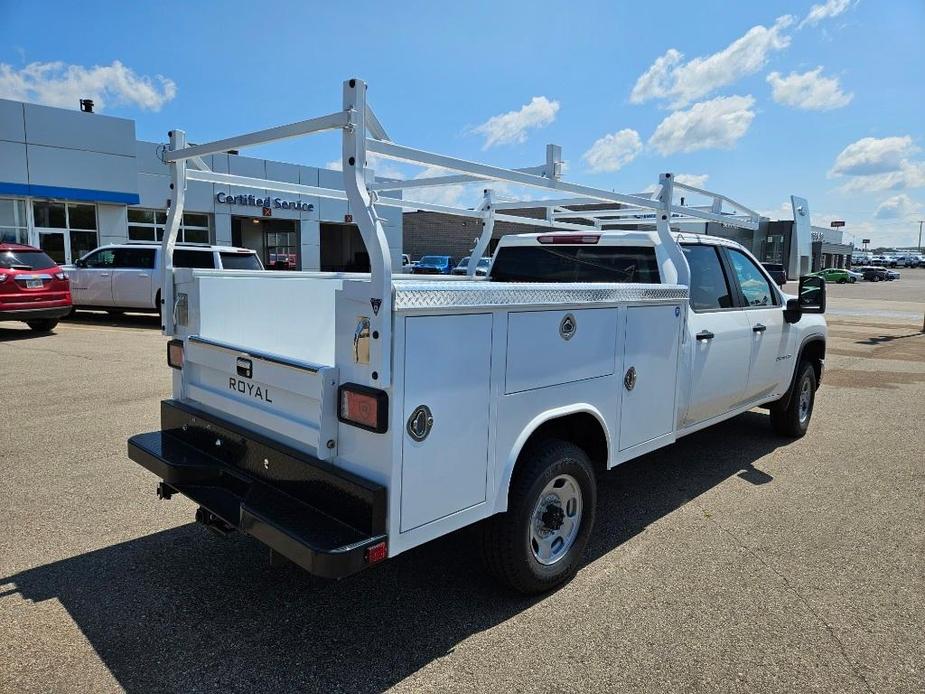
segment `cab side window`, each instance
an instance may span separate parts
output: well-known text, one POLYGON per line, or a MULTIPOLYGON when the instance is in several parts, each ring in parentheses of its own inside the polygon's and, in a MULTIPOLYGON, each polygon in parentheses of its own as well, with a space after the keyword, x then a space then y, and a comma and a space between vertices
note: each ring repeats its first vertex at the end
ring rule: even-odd
POLYGON ((180 249, 174 250, 173 261, 174 267, 181 268, 215 269, 213 251, 180 249))
POLYGON ((153 269, 155 261, 155 249, 133 248, 120 248, 115 251, 114 267, 126 269, 153 269))
POLYGON ((87 268, 100 269, 108 269, 114 267, 115 255, 114 249, 106 249, 97 251, 86 257, 83 261, 83 266, 87 268))
POLYGON ((742 292, 747 307, 756 307, 773 306, 778 304, 777 294, 771 287, 767 279, 754 262, 740 251, 729 248, 727 253, 742 292))
POLYGON ((682 249, 687 259, 690 269, 690 304, 694 311, 707 311, 733 308, 732 294, 716 247, 707 245, 682 245, 682 249))

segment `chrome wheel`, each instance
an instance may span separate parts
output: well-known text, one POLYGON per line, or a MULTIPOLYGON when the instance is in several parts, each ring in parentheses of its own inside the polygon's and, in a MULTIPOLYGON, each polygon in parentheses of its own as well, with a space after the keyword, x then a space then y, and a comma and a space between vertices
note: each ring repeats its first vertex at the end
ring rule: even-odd
POLYGON ((583 507, 581 487, 575 478, 566 473, 555 477, 544 487, 532 512, 527 540, 534 558, 540 563, 547 566, 554 564, 566 556, 574 543, 580 529, 583 507))
POLYGON ((800 423, 804 424, 809 418, 812 401, 812 385, 809 378, 804 378, 801 385, 799 397, 799 406, 798 415, 800 423))

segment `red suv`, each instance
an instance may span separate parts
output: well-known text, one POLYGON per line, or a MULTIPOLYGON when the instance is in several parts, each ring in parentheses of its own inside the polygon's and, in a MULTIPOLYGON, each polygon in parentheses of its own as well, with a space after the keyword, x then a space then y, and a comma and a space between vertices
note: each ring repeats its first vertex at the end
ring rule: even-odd
POLYGON ((26 322, 33 331, 45 332, 53 330, 61 317, 71 312, 72 301, 68 277, 47 254, 36 248, 20 244, 0 243, 0 321, 11 320, 26 322))

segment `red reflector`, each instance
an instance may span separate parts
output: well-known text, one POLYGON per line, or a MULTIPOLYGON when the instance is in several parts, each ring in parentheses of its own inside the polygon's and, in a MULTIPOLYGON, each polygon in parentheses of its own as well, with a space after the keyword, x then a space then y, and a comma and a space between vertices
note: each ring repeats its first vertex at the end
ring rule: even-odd
POLYGON ((387 557, 387 543, 383 541, 369 547, 366 551, 366 560, 368 564, 373 564, 385 560, 387 557))
POLYGON ((182 340, 170 340, 167 345, 167 360, 170 367, 177 369, 182 369, 184 360, 184 346, 182 340))
POLYGON ((600 235, 574 233, 572 234, 555 234, 538 236, 537 239, 540 244, 565 244, 569 245, 584 244, 589 245, 598 243, 600 235))

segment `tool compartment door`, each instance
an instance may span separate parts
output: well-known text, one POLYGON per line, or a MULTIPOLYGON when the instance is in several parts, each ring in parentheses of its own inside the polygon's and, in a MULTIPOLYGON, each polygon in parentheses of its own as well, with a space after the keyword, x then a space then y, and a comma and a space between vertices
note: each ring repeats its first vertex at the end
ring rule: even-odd
POLYGON ((492 314, 420 316, 405 318, 404 402, 401 421, 395 423, 402 427, 403 444, 400 531, 407 531, 482 502, 486 499, 492 330, 492 314), (418 408, 428 408, 433 423, 420 440, 421 429, 409 426, 409 421, 418 408))
POLYGON ((672 305, 628 307, 625 328, 625 340, 622 389, 619 450, 622 451, 674 432, 675 408, 681 317, 682 308, 672 305))

